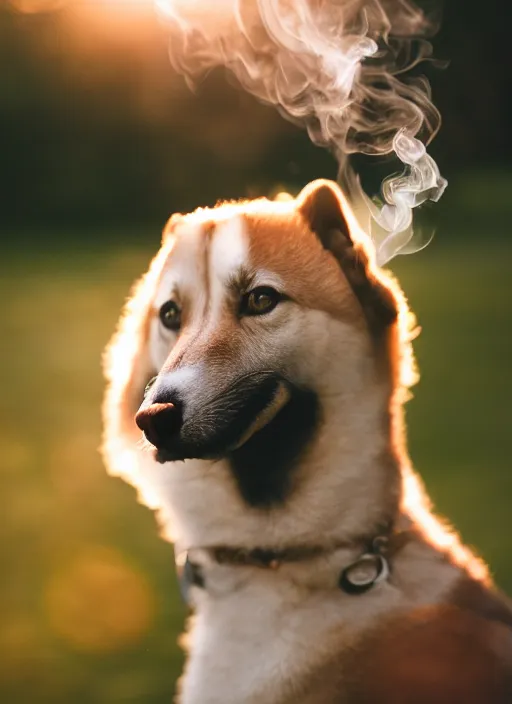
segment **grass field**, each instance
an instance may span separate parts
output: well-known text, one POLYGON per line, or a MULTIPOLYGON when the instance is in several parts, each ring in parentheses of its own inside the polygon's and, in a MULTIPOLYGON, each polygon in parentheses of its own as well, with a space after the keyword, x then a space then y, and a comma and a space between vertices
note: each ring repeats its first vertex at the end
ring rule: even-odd
MULTIPOLYGON (((126 703, 163 704, 170 701, 182 660, 176 640, 186 614, 175 588, 172 548, 160 539, 151 512, 136 503, 134 490, 105 474, 97 450, 100 432, 99 408, 102 391, 100 356, 133 279, 142 272, 158 240, 153 234, 145 247, 113 245, 16 248, 3 257, 0 362, 3 376, 0 403, 2 454, 0 503, 1 603, 3 611, 0 627, 0 701, 6 704, 109 704, 126 703)), ((502 586, 512 592, 511 473, 508 446, 511 430, 512 364, 512 241, 449 243, 443 235, 423 253, 398 260, 395 267, 424 331, 415 345, 423 377, 408 408, 411 453, 441 513, 449 515, 467 540, 485 554, 502 586)))

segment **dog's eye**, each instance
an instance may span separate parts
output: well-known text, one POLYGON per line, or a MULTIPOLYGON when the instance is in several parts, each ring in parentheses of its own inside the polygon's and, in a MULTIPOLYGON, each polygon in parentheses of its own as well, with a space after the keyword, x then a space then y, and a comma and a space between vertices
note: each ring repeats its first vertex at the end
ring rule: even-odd
POLYGON ((175 331, 179 330, 181 323, 181 310, 175 301, 170 300, 162 305, 159 312, 159 316, 162 323, 166 328, 175 331))
POLYGON ((246 294, 242 299, 240 311, 242 315, 262 315, 270 312, 275 308, 282 298, 281 294, 273 288, 266 286, 262 286, 254 289, 246 294))

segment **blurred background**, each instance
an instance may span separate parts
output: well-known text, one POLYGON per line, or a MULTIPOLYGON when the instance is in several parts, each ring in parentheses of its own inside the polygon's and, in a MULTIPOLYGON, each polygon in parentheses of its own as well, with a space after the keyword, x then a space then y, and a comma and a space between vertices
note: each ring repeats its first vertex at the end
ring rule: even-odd
MULTIPOLYGON (((94 0, 64 4, 56 0, 0 0, 0 188, 1 288, 0 505, 0 702, 7 704, 169 703, 183 660, 176 642, 186 614, 177 592, 171 546, 161 539, 152 512, 137 504, 134 489, 106 475, 97 451, 100 441, 101 355, 133 280, 140 275, 157 247, 167 215, 226 198, 271 194, 286 187, 294 192, 314 177, 336 177, 336 164, 326 151, 313 147, 304 133, 227 82, 222 72, 214 72, 191 93, 169 67, 165 29, 157 21, 148 0, 94 0)), ((500 586, 512 593, 511 475, 509 457, 512 386, 512 243, 509 232, 512 213, 511 71, 504 1, 447 0, 442 29, 435 43, 437 57, 451 61, 446 71, 426 67, 444 123, 430 150, 450 184, 441 202, 422 213, 437 235, 424 252, 392 261, 424 331, 415 344, 423 377, 408 408, 411 452, 440 513, 448 515, 468 542, 487 557, 500 586)), ((368 188, 377 187, 383 172, 367 159, 357 163, 368 188)))

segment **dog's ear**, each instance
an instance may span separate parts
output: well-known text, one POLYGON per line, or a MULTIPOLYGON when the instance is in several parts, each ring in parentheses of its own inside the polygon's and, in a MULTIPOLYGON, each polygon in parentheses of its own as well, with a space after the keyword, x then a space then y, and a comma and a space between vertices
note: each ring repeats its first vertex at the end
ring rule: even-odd
POLYGON ((398 312, 395 298, 389 289, 379 278, 376 266, 373 260, 370 241, 365 241, 364 235, 360 231, 354 216, 338 185, 332 181, 318 180, 307 185, 297 198, 298 209, 310 228, 317 236, 324 248, 335 257, 363 309, 372 334, 379 336, 397 319, 398 312))
POLYGON ((302 190, 297 199, 299 210, 307 222, 311 230, 318 236, 324 247, 328 249, 332 238, 338 234, 342 234, 348 243, 351 239, 349 229, 342 202, 343 196, 337 184, 331 181, 320 179, 310 183, 302 190))

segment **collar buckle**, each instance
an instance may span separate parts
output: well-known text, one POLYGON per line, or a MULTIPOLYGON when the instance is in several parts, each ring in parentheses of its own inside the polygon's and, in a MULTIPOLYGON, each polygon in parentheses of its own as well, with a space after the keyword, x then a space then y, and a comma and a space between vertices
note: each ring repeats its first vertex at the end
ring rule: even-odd
POLYGON ((360 557, 358 560, 347 567, 341 572, 338 584, 341 590, 348 594, 355 595, 361 594, 369 590, 377 583, 385 580, 389 575, 389 563, 382 555, 367 553, 360 557))
POLYGON ((356 595, 364 593, 370 589, 376 584, 387 579, 390 573, 390 568, 389 563, 383 553, 387 552, 389 547, 389 541, 388 536, 382 535, 374 538, 371 545, 370 551, 364 554, 354 562, 349 565, 341 572, 338 583, 341 590, 348 594, 356 595))

